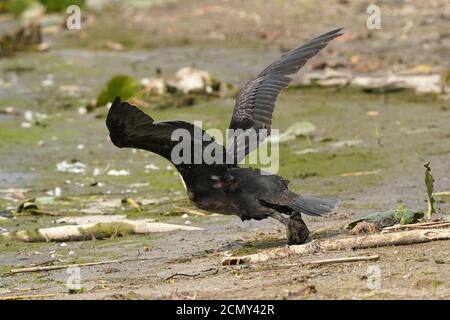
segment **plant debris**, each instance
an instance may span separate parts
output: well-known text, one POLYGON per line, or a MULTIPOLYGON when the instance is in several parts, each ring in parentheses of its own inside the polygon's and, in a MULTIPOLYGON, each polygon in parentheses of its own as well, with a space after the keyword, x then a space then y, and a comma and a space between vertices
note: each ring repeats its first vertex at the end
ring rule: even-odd
MULTIPOLYGON (((353 221, 349 223, 346 227, 346 229, 350 230, 356 227, 360 222, 365 222, 367 227, 367 222, 372 224, 371 228, 374 230, 392 226, 398 223, 403 225, 407 224, 411 224, 419 222, 424 216, 423 212, 418 210, 414 210, 402 207, 396 210, 392 210, 381 212, 375 212, 353 221)), ((362 228, 363 226, 359 227, 362 228)))
POLYGON ((427 212, 428 220, 431 220, 432 216, 435 212, 435 210, 434 205, 435 201, 433 197, 434 185, 434 181, 435 181, 431 173, 431 171, 430 162, 428 162, 424 165, 425 167, 425 183, 427 191, 428 210, 427 212))
POLYGON ((85 224, 63 226, 47 228, 0 233, 0 239, 13 239, 28 242, 60 241, 73 241, 99 239, 123 237, 130 234, 143 234, 163 232, 169 232, 178 230, 195 231, 204 230, 196 227, 154 222, 150 222, 146 219, 140 220, 122 219, 111 222, 85 223, 85 224))

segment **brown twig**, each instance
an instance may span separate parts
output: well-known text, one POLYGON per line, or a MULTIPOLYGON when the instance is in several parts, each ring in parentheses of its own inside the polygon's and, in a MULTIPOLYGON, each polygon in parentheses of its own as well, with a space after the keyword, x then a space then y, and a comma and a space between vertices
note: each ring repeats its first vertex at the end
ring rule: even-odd
POLYGON ((164 279, 167 281, 179 276, 188 277, 195 277, 204 276, 214 275, 218 273, 219 269, 217 268, 209 268, 211 269, 204 270, 198 273, 192 274, 176 273, 164 279), (214 272, 208 273, 209 272, 209 271, 213 271, 214 272), (206 273, 208 274, 205 275, 205 272, 206 273))
POLYGON ((46 210, 36 209, 30 211, 32 215, 41 215, 56 216, 60 216, 63 214, 60 212, 54 212, 46 210))
POLYGON ((369 256, 361 256, 349 257, 335 258, 310 261, 302 263, 302 265, 323 265, 327 264, 344 263, 354 262, 365 261, 375 261, 379 260, 379 255, 371 255, 369 256))
POLYGON ((83 263, 73 264, 58 265, 44 266, 40 266, 28 267, 12 269, 4 275, 9 275, 21 273, 38 272, 45 271, 49 271, 68 268, 75 267, 93 266, 100 265, 118 263, 137 261, 141 261, 150 260, 149 258, 141 258, 137 259, 127 259, 109 260, 94 262, 83 263))

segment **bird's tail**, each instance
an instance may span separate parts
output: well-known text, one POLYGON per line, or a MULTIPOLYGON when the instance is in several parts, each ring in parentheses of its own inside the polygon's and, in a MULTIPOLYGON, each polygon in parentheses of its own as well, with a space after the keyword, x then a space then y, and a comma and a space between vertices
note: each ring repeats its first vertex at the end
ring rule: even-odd
POLYGON ((326 199, 311 197, 299 196, 290 205, 291 208, 298 212, 309 215, 314 216, 320 216, 324 214, 333 211, 337 206, 340 200, 336 199, 326 199))

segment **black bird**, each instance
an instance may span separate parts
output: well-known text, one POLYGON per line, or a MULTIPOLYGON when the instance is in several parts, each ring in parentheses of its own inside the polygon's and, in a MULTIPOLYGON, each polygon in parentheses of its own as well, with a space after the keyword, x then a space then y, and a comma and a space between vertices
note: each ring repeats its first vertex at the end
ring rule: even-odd
MULTIPOLYGON (((185 183, 189 199, 199 208, 210 211, 237 215, 243 220, 261 220, 271 216, 285 225, 289 244, 300 244, 307 240, 309 232, 300 214, 316 216, 332 211, 337 204, 337 200, 301 196, 288 190, 288 181, 276 175, 263 175, 259 169, 239 167, 238 162, 253 148, 244 142, 244 152, 240 157, 231 142, 243 141, 243 133, 232 136, 228 141, 227 148, 217 143, 203 131, 200 132, 208 139, 195 140, 194 130, 202 130, 192 124, 182 121, 168 121, 156 122, 149 116, 136 107, 124 102, 118 96, 113 103, 109 111, 106 122, 112 143, 120 148, 127 147, 147 150, 158 154, 173 162, 185 183), (194 138, 189 142, 193 144, 200 144, 202 153, 206 147, 213 147, 227 157, 231 155, 235 156, 231 162, 222 163, 216 162, 209 164, 202 162, 185 161, 181 163, 174 163, 171 158, 172 149, 179 141, 172 141, 172 133, 177 129, 186 129, 194 138)), ((277 97, 281 91, 288 86, 292 79, 288 75, 294 74, 333 39, 341 35, 342 27, 321 35, 282 55, 243 87, 237 97, 229 129, 255 130, 257 132, 265 128, 269 133, 260 137, 258 142, 262 142, 270 132, 272 115, 277 97)), ((193 159, 195 155, 191 154, 189 159, 193 159)))

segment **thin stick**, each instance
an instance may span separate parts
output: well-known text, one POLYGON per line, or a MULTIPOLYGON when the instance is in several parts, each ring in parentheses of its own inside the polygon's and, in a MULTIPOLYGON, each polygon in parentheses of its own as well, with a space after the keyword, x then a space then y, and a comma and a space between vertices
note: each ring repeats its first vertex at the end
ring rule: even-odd
POLYGON ((361 176, 371 175, 375 175, 380 173, 382 171, 380 170, 375 170, 373 171, 354 172, 349 172, 341 174, 341 177, 361 176))
POLYGON ((199 210, 196 210, 179 206, 174 206, 174 208, 188 213, 193 215, 202 216, 206 216, 207 214, 199 210))
POLYGON ((379 255, 371 255, 369 256, 359 256, 351 257, 335 258, 310 261, 302 263, 304 265, 323 265, 327 264, 344 263, 352 262, 367 261, 376 261, 379 259, 379 255))
POLYGON ((352 257, 334 258, 318 260, 304 262, 287 264, 276 265, 277 269, 281 267, 282 268, 287 268, 296 266, 315 265, 321 265, 339 263, 347 263, 351 262, 368 261, 375 261, 379 259, 379 255, 371 255, 369 256, 360 256, 352 257))
POLYGON ((426 229, 439 228, 443 228, 450 227, 450 222, 439 221, 437 222, 429 222, 413 224, 403 225, 396 225, 384 228, 382 230, 383 233, 405 230, 418 229, 426 229))
POLYGON ((26 299, 41 298, 45 298, 57 296, 60 294, 38 294, 36 295, 28 295, 10 296, 0 296, 0 300, 17 300, 26 299))
POLYGON ((140 258, 138 259, 127 259, 109 260, 94 262, 83 263, 75 264, 55 265, 51 266, 42 266, 28 267, 12 269, 7 273, 5 275, 34 272, 48 271, 69 268, 74 267, 78 267, 91 266, 109 264, 127 262, 136 261, 140 261, 151 260, 148 258, 140 258))
POLYGON ((197 277, 203 275, 208 272, 211 271, 212 271, 211 273, 206 275, 214 275, 218 273, 219 269, 217 268, 212 268, 200 272, 198 273, 192 274, 176 273, 164 279, 167 281, 178 276, 191 277, 197 277))
POLYGON ((54 212, 46 210, 36 209, 32 210, 30 210, 31 215, 41 215, 56 216, 60 216, 64 213, 58 212, 54 212))

